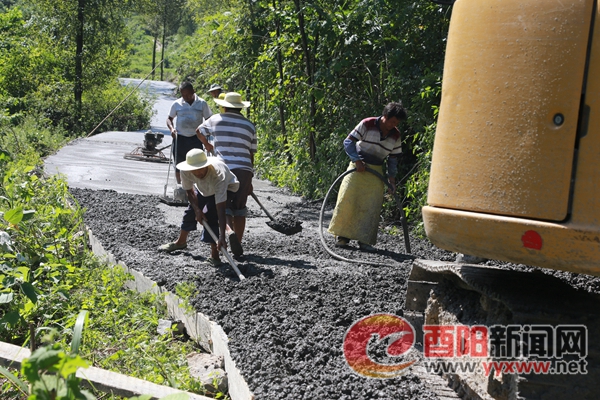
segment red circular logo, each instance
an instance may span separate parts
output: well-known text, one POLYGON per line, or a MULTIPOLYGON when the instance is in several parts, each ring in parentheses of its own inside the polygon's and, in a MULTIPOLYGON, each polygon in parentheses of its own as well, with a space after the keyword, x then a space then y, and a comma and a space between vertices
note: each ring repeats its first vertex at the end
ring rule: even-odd
POLYGON ((350 368, 360 375, 375 378, 393 378, 401 375, 406 372, 407 368, 417 360, 407 360, 406 354, 412 349, 415 342, 415 331, 411 324, 401 317, 391 314, 376 314, 364 318, 354 323, 345 334, 343 347, 344 355, 350 368), (376 361, 370 355, 370 347, 380 347, 383 344, 387 358, 391 359, 393 363, 384 363, 376 361))

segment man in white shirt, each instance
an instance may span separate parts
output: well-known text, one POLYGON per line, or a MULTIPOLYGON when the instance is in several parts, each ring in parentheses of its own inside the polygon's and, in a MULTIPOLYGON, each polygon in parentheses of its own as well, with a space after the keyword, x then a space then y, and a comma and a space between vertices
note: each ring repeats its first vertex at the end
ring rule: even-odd
MULTIPOLYGON (((166 122, 168 128, 174 141, 176 141, 176 151, 174 155, 176 165, 186 159, 187 152, 194 148, 203 149, 202 143, 196 134, 196 127, 211 116, 212 112, 206 101, 199 97, 195 92, 193 86, 190 82, 182 82, 179 88, 182 97, 177 100, 172 104, 168 118, 166 122)), ((176 167, 176 175, 177 183, 181 183, 180 171, 176 167)))
POLYGON ((227 248, 226 233, 231 230, 226 224, 226 206, 228 198, 238 191, 240 184, 236 177, 222 160, 216 157, 208 157, 202 149, 191 149, 186 156, 186 160, 176 165, 181 170, 182 186, 188 195, 189 204, 184 214, 178 239, 174 242, 168 243, 159 247, 159 250, 169 252, 186 248, 189 232, 197 229, 197 223, 206 222, 213 231, 219 235, 217 244, 207 231, 203 230, 201 241, 211 244, 211 256, 207 261, 215 267, 221 264, 219 253, 220 248, 227 248))

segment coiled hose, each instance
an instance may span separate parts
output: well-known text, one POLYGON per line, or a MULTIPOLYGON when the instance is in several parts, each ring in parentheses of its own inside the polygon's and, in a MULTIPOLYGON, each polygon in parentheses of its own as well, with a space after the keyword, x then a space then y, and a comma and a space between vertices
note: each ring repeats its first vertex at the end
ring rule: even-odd
MULTIPOLYGON (((347 175, 356 171, 356 167, 344 172, 333 182, 324 198, 319 217, 319 232, 321 243, 325 250, 333 257, 339 260, 353 263, 357 263, 373 265, 381 265, 381 262, 362 261, 360 260, 349 259, 339 255, 334 252, 327 246, 323 232, 323 218, 326 206, 330 193, 340 180, 344 178, 347 175)), ((396 192, 394 190, 393 194, 396 201, 397 202, 401 217, 401 221, 404 237, 405 247, 407 254, 411 254, 411 250, 408 227, 402 204, 398 197, 396 192)), ((366 166, 366 171, 373 174, 383 181, 388 188, 392 189, 391 184, 378 172, 366 166)))

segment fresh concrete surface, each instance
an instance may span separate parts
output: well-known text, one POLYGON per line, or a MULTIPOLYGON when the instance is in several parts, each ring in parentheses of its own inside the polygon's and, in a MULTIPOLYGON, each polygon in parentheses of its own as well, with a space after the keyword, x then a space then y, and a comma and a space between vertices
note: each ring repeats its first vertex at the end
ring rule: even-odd
MULTIPOLYGON (((60 173, 66 176, 69 186, 96 190, 109 189, 124 193, 157 195, 163 196, 167 182, 167 176, 169 172, 169 183, 167 189, 167 196, 172 196, 175 181, 173 168, 169 169, 169 163, 148 162, 124 159, 123 156, 143 144, 145 130, 134 132, 106 132, 87 138, 75 140, 54 155, 47 158, 45 164, 45 171, 50 174, 60 173)), ((150 129, 165 134, 163 142, 157 147, 161 148, 170 145, 172 140, 166 126, 166 122, 171 105, 175 99, 174 92, 176 86, 169 82, 145 81, 137 90, 141 96, 148 98, 154 103, 150 129)), ((135 88, 142 81, 139 79, 121 79, 122 84, 135 88)), ((169 157, 170 147, 163 151, 166 157, 169 157)))
MULTIPOLYGON (((45 162, 45 171, 50 174, 61 173, 65 176, 70 187, 85 188, 96 190, 113 190, 123 193, 164 196, 168 173, 167 197, 172 197, 175 180, 173 167, 166 163, 148 162, 124 159, 124 155, 143 145, 145 130, 133 132, 104 132, 88 138, 74 140, 54 155, 48 157, 45 162)), ((141 95, 154 100, 153 115, 150 125, 152 131, 164 133, 163 142, 157 147, 161 148, 171 144, 172 140, 166 126, 166 122, 171 105, 176 99, 173 95, 176 87, 172 83, 155 81, 145 81, 138 89, 141 95)), ((268 181, 262 181, 255 179, 253 183, 255 191, 267 208, 273 213, 281 207, 282 203, 299 200, 291 196, 271 202, 263 196, 267 194, 273 195, 273 189, 268 181)), ((141 79, 121 79, 122 83, 133 88, 140 83, 141 79)), ((166 157, 169 157, 170 147, 163 151, 166 157)), ((257 213, 263 213, 257 206, 257 213)), ((251 199, 249 203, 255 204, 251 199)))
MULTIPOLYGON (((111 189, 118 192, 136 194, 146 194, 162 196, 167 181, 168 163, 148 162, 124 159, 124 155, 143 145, 144 132, 106 132, 87 138, 75 140, 55 154, 47 158, 45 162, 45 171, 50 174, 61 173, 65 176, 70 187, 94 189, 94 190, 111 189)), ((175 182, 173 169, 171 166, 167 196, 172 195, 173 187, 175 182)), ((171 144, 171 136, 165 136, 159 148, 171 144)), ((170 148, 165 150, 165 154, 168 158, 170 148)))

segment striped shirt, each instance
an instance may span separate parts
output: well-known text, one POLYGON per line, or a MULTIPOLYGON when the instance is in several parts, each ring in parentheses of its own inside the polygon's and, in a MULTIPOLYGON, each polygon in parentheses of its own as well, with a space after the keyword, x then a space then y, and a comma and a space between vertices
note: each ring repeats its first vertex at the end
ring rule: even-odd
POLYGON ((200 124, 211 116, 212 112, 206 102, 196 94, 194 94, 194 101, 191 105, 182 99, 181 97, 172 104, 169 114, 170 117, 175 119, 175 127, 179 135, 188 137, 192 137, 196 135, 195 129, 200 124))
POLYGON ((222 158, 231 170, 238 169, 253 171, 253 167, 251 155, 257 152, 257 140, 255 127, 250 121, 240 114, 229 112, 216 114, 201 124, 199 128, 203 135, 207 137, 210 135, 214 136, 214 145, 216 155, 222 158))
POLYGON ((349 135, 357 140, 356 146, 358 154, 366 163, 376 165, 382 165, 385 158, 389 155, 398 155, 402 153, 401 144, 401 136, 400 131, 396 128, 392 129, 386 137, 382 139, 382 134, 379 125, 380 117, 370 117, 361 121, 349 135))

